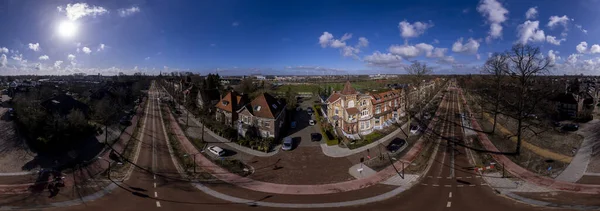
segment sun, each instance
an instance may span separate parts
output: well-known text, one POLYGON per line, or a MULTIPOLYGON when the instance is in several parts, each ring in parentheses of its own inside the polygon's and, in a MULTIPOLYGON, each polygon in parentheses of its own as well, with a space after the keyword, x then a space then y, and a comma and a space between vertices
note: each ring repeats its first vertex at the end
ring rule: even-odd
POLYGON ((65 37, 73 37, 77 32, 77 26, 74 22, 70 21, 64 21, 60 23, 58 27, 58 32, 60 36, 65 37))

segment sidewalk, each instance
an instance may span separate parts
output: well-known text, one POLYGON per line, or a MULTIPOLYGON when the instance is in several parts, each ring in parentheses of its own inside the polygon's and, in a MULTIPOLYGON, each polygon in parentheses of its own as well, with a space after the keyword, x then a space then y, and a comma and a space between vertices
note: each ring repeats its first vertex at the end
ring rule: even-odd
POLYGON ((600 125, 600 121, 596 119, 589 122, 591 128, 582 128, 582 132, 577 132, 584 136, 584 139, 579 149, 573 159, 565 169, 555 178, 558 180, 568 182, 577 182, 586 172, 589 163, 592 156, 593 149, 595 144, 594 142, 597 138, 600 133, 600 130, 598 130, 598 126, 600 125))
MULTIPOLYGON (((511 174, 527 182, 533 183, 533 184, 551 189, 570 192, 594 194, 600 194, 600 185, 595 185, 579 184, 554 180, 550 178, 538 175, 532 172, 531 172, 515 163, 504 155, 489 153, 498 163, 503 164, 504 168, 511 174)), ((486 134, 482 132, 477 133, 478 138, 485 149, 489 151, 495 152, 499 151, 488 138, 486 134)), ((477 131, 482 131, 481 127, 474 117, 470 119, 473 127, 477 131)), ((459 89, 463 103, 466 105, 465 107, 469 113, 472 113, 464 97, 461 89, 459 89)))
MULTIPOLYGON (((420 139, 415 145, 401 160, 396 162, 391 166, 369 177, 360 179, 330 184, 310 185, 295 185, 277 184, 259 181, 254 180, 231 173, 217 165, 203 155, 197 156, 196 163, 209 173, 218 179, 227 183, 255 191, 278 194, 306 195, 323 194, 345 192, 365 188, 384 181, 398 174, 396 170, 402 171, 402 162, 409 163, 416 159, 417 156, 424 146, 423 139, 420 139)), ((181 144, 183 150, 189 154, 197 153, 199 152, 183 133, 183 131, 175 120, 173 114, 169 113, 168 117, 170 120, 169 125, 181 144)))

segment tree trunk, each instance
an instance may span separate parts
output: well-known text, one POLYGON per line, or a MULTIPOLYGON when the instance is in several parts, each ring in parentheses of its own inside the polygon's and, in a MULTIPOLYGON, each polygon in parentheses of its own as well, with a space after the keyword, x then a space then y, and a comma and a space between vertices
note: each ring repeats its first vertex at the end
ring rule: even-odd
POLYGON ((517 136, 517 143, 515 153, 516 155, 520 155, 521 144, 522 134, 522 117, 519 117, 518 121, 517 136))
POLYGON ((107 126, 108 126, 106 122, 105 124, 105 144, 108 144, 107 140, 108 142, 108 131, 107 126))

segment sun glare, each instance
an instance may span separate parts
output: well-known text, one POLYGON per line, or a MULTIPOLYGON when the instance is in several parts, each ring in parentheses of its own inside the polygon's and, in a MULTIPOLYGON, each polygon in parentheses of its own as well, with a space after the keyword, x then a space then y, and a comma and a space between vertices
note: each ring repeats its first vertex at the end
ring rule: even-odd
POLYGON ((72 37, 76 34, 77 30, 77 27, 75 23, 70 21, 64 21, 60 23, 58 27, 58 33, 63 37, 72 37))

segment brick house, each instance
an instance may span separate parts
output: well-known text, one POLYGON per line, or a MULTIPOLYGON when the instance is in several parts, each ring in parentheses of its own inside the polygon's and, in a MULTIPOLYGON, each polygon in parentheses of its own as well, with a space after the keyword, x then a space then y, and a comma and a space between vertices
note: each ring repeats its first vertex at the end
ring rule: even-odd
POLYGON ((371 94, 372 99, 371 99, 373 107, 373 123, 375 129, 382 129, 393 124, 393 123, 397 121, 403 108, 402 99, 402 90, 392 90, 384 92, 371 94))
POLYGON ((246 95, 242 95, 234 91, 229 91, 215 106, 216 110, 215 115, 216 120, 221 122, 229 126, 234 127, 238 119, 238 114, 236 111, 243 107, 247 103, 247 99, 246 95))
POLYGON ((253 132, 257 132, 256 136, 263 137, 279 138, 279 134, 284 124, 285 116, 285 103, 284 103, 267 93, 263 93, 255 98, 249 103, 242 107, 237 111, 239 118, 237 129, 240 135, 245 136, 250 132, 252 132, 247 130, 252 127, 256 128, 258 131, 253 132))

